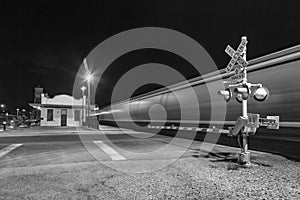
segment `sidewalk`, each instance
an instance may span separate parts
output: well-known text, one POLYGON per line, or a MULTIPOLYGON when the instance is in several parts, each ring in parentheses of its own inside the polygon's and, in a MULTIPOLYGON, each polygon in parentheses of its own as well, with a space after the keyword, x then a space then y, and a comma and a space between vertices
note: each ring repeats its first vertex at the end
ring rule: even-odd
POLYGON ((4 131, 0 131, 0 137, 15 136, 32 136, 51 135, 68 134, 72 135, 83 134, 88 134, 92 133, 99 132, 98 130, 92 128, 82 127, 41 127, 38 126, 34 127, 21 128, 17 129, 12 129, 4 131))
POLYGON ((68 135, 89 134, 98 134, 103 133, 104 130, 106 134, 110 134, 119 133, 119 131, 124 130, 124 131, 133 133, 135 131, 128 129, 113 127, 102 125, 101 125, 98 130, 93 128, 83 127, 63 127, 57 126, 59 127, 42 127, 38 126, 30 127, 15 129, 9 129, 5 131, 4 132, 1 128, 0 135, 0 139, 1 137, 20 136, 36 136, 55 135, 68 135))

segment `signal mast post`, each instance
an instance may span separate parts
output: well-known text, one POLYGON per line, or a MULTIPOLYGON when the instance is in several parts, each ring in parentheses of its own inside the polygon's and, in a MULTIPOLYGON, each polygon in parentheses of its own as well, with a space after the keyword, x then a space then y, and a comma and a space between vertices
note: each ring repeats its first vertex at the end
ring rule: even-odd
POLYGON ((250 153, 248 150, 248 138, 249 134, 253 135, 260 126, 265 126, 269 129, 279 129, 279 116, 267 116, 267 118, 261 118, 259 114, 248 113, 247 106, 249 95, 253 94, 254 99, 258 101, 265 101, 269 95, 268 89, 264 87, 259 83, 254 84, 252 83, 248 83, 247 74, 247 69, 248 63, 246 60, 246 51, 247 37, 241 37, 241 42, 236 51, 228 45, 224 51, 232 58, 225 69, 225 70, 229 75, 234 70, 234 74, 224 81, 224 83, 229 83, 228 87, 224 90, 218 91, 218 94, 223 96, 225 101, 229 102, 234 93, 236 96, 236 100, 240 103, 242 103, 242 115, 238 117, 235 126, 230 128, 229 133, 230 136, 237 136, 240 145, 240 138, 242 137, 241 153, 239 153, 238 162, 243 165, 247 166, 251 166, 250 157, 250 153), (237 63, 239 65, 234 65, 237 63))
POLYGON ((239 153, 238 162, 243 165, 247 166, 251 166, 250 157, 250 153, 248 150, 248 139, 249 135, 254 135, 257 129, 261 126, 265 126, 269 129, 279 129, 279 116, 267 116, 267 118, 261 118, 259 114, 248 113, 247 107, 248 99, 251 95, 255 100, 260 102, 264 101, 268 98, 269 94, 268 89, 264 87, 259 83, 248 83, 247 74, 247 69, 248 63, 246 60, 246 51, 247 37, 241 37, 241 42, 235 51, 231 46, 227 45, 225 52, 232 58, 225 69, 225 73, 232 74, 233 69, 235 73, 227 79, 224 80, 224 83, 228 84, 227 88, 223 90, 219 90, 218 93, 219 95, 223 96, 225 101, 229 102, 234 93, 236 96, 236 100, 242 104, 242 114, 237 119, 234 127, 230 127, 228 132, 230 136, 238 136, 238 142, 241 148, 241 152, 239 153), (240 143, 241 136, 242 138, 242 146, 240 143))
MULTIPOLYGON (((246 165, 250 165, 251 164, 250 159, 250 154, 248 151, 248 127, 246 126, 242 132, 242 148, 241 153, 240 153, 238 158, 238 162, 246 165)), ((246 99, 247 100, 242 100, 242 115, 244 118, 248 118, 248 111, 247 106, 248 100, 246 99)), ((245 84, 247 83, 247 68, 245 67, 242 72, 244 76, 243 81, 242 83, 245 84)), ((247 47, 245 46, 243 53, 243 58, 246 62, 246 55, 247 47)), ((243 35, 242 40, 247 40, 247 37, 243 35)))

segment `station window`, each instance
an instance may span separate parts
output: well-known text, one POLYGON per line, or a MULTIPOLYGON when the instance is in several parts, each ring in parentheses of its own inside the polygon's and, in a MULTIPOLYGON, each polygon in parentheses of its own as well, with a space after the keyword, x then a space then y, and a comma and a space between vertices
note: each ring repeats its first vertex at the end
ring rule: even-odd
POLYGON ((53 109, 47 109, 47 121, 53 121, 53 109))
POLYGON ((74 110, 74 121, 80 121, 80 110, 74 110))

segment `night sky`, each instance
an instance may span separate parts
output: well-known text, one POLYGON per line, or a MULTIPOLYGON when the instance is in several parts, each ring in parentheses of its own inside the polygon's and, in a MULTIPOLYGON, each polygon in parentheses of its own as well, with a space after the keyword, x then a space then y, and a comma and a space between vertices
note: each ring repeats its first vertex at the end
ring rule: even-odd
MULTIPOLYGON (((50 96, 63 93, 72 94, 73 82, 84 57, 102 41, 122 31, 140 27, 162 27, 176 30, 191 37, 202 45, 212 57, 219 68, 223 68, 230 58, 223 52, 227 44, 237 48, 241 36, 248 35, 248 59, 260 56, 299 44, 300 38, 300 1, 276 1, 256 0, 242 1, 238 0, 218 1, 163 0, 135 1, 124 0, 120 1, 49 1, 45 0, 33 1, 16 1, 10 0, 6 1, 0 0, 0 67, 1 71, 0 88, 0 102, 6 104, 10 111, 15 111, 15 107, 27 108, 29 102, 33 102, 33 94, 34 86, 41 85, 50 96)), ((161 62, 181 71, 188 78, 196 76, 193 70, 188 67, 184 61, 169 53, 146 49, 137 51, 123 56, 114 62, 104 77, 105 81, 97 88, 96 101, 100 106, 108 104, 110 100, 110 93, 116 80, 127 70, 139 64, 150 62, 161 62), (120 70, 120 66, 127 66, 121 70, 120 70)), ((144 91, 154 89, 148 86, 144 91)))

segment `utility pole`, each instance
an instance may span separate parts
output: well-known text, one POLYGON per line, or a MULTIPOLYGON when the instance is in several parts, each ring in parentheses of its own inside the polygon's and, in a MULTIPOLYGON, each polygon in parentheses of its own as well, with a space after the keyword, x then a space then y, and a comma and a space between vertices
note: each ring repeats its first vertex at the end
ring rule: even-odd
POLYGON ((88 127, 90 127, 90 80, 87 81, 88 87, 88 95, 87 100, 88 98, 88 105, 87 103, 88 107, 87 105, 88 109, 87 107, 88 112, 87 110, 88 118, 88 127))

